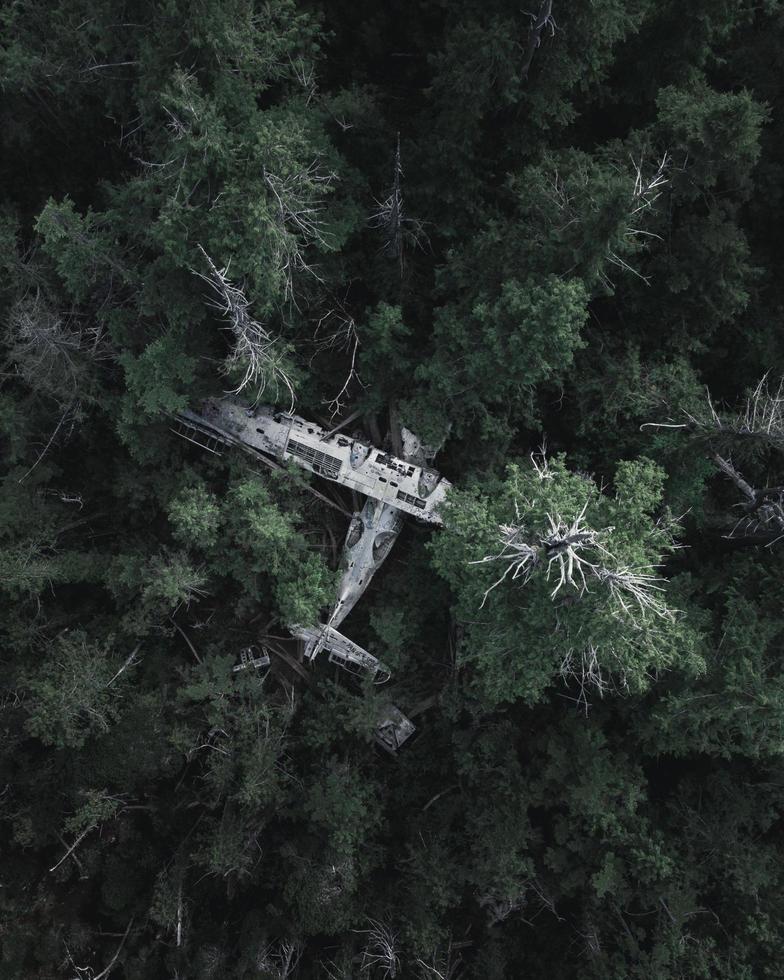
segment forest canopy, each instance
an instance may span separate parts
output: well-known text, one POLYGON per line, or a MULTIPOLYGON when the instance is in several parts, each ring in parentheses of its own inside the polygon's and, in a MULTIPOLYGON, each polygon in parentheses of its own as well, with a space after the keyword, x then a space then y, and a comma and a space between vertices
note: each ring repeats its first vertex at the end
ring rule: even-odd
POLYGON ((784 7, 779 0, 535 0, 530 11, 506 0, 367 0, 11 0, 0 11, 0 980, 207 978, 618 978, 781 978, 784 937, 784 575, 784 75, 784 7), (436 526, 410 519, 345 624, 350 640, 389 669, 385 684, 350 677, 324 657, 309 662, 291 630, 326 622, 343 574, 342 543, 363 503, 356 493, 288 463, 271 465, 239 451, 205 452, 175 434, 177 414, 222 397, 302 417, 400 458, 405 433, 451 486, 436 526), (394 709, 409 718, 416 733, 394 753, 381 751, 377 727, 394 709))

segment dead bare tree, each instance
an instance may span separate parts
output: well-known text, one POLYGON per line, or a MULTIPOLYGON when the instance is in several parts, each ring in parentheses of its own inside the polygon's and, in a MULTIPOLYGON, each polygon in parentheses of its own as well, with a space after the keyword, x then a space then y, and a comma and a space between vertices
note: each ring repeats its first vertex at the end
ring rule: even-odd
POLYGON ((360 972, 365 973, 378 970, 382 978, 396 978, 400 967, 398 937, 389 927, 377 920, 368 918, 370 928, 366 930, 354 930, 359 933, 367 936, 367 940, 361 954, 360 972))
POLYGON ((276 263, 284 278, 284 290, 286 299, 294 301, 294 276, 300 272, 306 272, 320 282, 321 278, 306 258, 306 250, 313 245, 327 251, 330 247, 321 217, 323 194, 338 177, 334 172, 322 172, 317 161, 313 161, 306 169, 280 176, 264 168, 263 179, 270 192, 279 232, 276 241, 276 263))
POLYGON ((662 618, 671 618, 672 614, 661 598, 662 588, 652 566, 635 568, 619 563, 604 545, 603 540, 612 528, 596 531, 584 523, 588 500, 579 514, 567 521, 558 514, 547 514, 548 528, 542 533, 531 533, 522 524, 519 508, 515 502, 517 522, 498 526, 499 551, 475 561, 470 564, 502 563, 505 567, 501 575, 484 593, 481 605, 485 604, 489 594, 510 576, 512 581, 520 579, 525 585, 537 570, 543 569, 548 580, 554 571, 557 575, 557 581, 551 593, 552 599, 566 586, 581 596, 588 591, 588 580, 593 579, 604 585, 622 612, 633 618, 650 614, 662 618))
POLYGON ((8 316, 9 358, 14 370, 34 392, 51 397, 59 407, 59 418, 35 461, 19 482, 23 482, 41 462, 53 446, 68 439, 82 418, 81 406, 84 400, 89 398, 85 383, 85 370, 87 363, 110 359, 113 354, 99 325, 75 312, 61 313, 38 287, 13 303, 8 316))
POLYGON ((77 386, 78 370, 78 356, 84 345, 83 332, 75 322, 56 311, 42 296, 39 289, 33 294, 23 297, 11 307, 8 320, 11 341, 10 356, 22 376, 31 388, 73 397, 77 386))
POLYGON ((769 384, 769 375, 765 374, 737 411, 720 412, 716 407, 709 391, 706 391, 706 403, 703 411, 682 411, 683 421, 673 421, 644 423, 641 428, 652 428, 682 430, 707 437, 715 444, 757 443, 772 449, 784 452, 784 377, 780 380, 776 388, 772 390, 769 384))
POLYGON ((717 454, 713 454, 714 461, 718 467, 736 486, 745 500, 736 505, 743 514, 726 536, 728 538, 743 538, 753 540, 764 540, 767 547, 771 547, 784 537, 784 486, 767 487, 757 490, 748 483, 730 461, 717 454))
POLYGON ((225 373, 245 372, 231 394, 238 394, 249 387, 256 388, 256 401, 271 384, 274 388, 274 396, 277 400, 282 389, 288 392, 291 410, 295 400, 293 384, 284 366, 284 355, 278 340, 250 314, 250 303, 241 287, 232 283, 228 276, 228 265, 219 269, 200 244, 199 249, 208 264, 209 273, 193 272, 210 285, 217 298, 211 304, 229 325, 234 341, 224 369, 225 373))
POLYGON ((377 202, 378 208, 371 217, 369 222, 370 226, 381 229, 384 235, 383 251, 388 257, 401 259, 403 248, 402 232, 403 228, 403 204, 401 184, 403 174, 400 153, 400 138, 398 133, 395 155, 392 186, 388 195, 383 202, 377 202))
POLYGON ((541 44, 542 37, 548 30, 552 38, 556 34, 557 25, 552 13, 553 0, 542 0, 537 14, 526 11, 526 16, 531 17, 531 22, 521 68, 521 75, 523 79, 527 79, 534 55, 541 44))
POLYGON ((350 365, 345 379, 340 389, 335 396, 325 401, 331 422, 344 411, 349 391, 355 382, 362 388, 366 387, 358 373, 356 365, 359 341, 355 320, 338 304, 319 317, 314 334, 316 349, 314 355, 330 350, 347 354, 350 358, 350 365))
POLYGON ((682 430, 707 445, 707 454, 719 470, 734 484, 742 500, 735 505, 742 515, 725 537, 763 542, 769 547, 784 538, 784 485, 754 487, 732 461, 732 450, 751 457, 762 451, 784 452, 784 377, 774 389, 769 384, 767 373, 747 397, 738 411, 718 411, 708 391, 704 411, 682 412, 684 421, 645 423, 641 428, 682 430))
POLYGON ((383 201, 376 201, 377 207, 368 220, 369 227, 380 230, 383 238, 382 252, 389 258, 397 259, 402 273, 405 240, 407 236, 415 245, 420 245, 425 236, 421 222, 405 216, 402 189, 403 169, 401 164, 400 137, 398 132, 394 161, 392 186, 383 201))
POLYGON ((257 958, 257 968, 276 980, 285 980, 295 974, 302 955, 303 949, 300 943, 286 939, 282 939, 270 943, 261 949, 257 958))

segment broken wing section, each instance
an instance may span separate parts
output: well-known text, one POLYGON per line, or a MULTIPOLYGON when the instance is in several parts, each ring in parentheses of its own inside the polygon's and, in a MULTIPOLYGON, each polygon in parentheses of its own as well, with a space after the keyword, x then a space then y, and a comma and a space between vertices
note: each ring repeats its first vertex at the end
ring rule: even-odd
POLYGON ((389 680, 392 672, 384 664, 361 647, 327 624, 313 627, 290 626, 291 633, 304 643, 304 656, 312 661, 322 650, 327 652, 330 662, 359 677, 368 677, 376 684, 382 684, 389 680))

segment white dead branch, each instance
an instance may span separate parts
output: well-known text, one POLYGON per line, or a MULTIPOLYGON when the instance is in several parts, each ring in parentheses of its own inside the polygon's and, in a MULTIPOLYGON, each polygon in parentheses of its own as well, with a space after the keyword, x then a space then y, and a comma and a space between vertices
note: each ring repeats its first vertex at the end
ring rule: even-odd
POLYGON ((784 379, 780 380, 775 390, 770 389, 767 373, 747 398, 743 406, 738 412, 720 415, 707 391, 707 412, 697 416, 685 412, 687 422, 684 427, 707 431, 713 430, 740 437, 756 438, 779 450, 784 450, 784 379))
POLYGON ((54 308, 37 289, 34 294, 27 294, 13 304, 8 315, 10 344, 9 355, 18 372, 34 390, 52 393, 64 401, 74 398, 78 392, 80 367, 85 360, 104 361, 114 356, 107 342, 103 328, 93 320, 75 312, 62 313, 54 308))
POLYGON ((384 244, 383 249, 386 255, 393 258, 402 258, 402 236, 404 216, 401 183, 403 174, 400 155, 400 141, 398 133, 394 165, 393 183, 388 196, 382 201, 376 201, 377 209, 371 216, 368 222, 370 227, 382 230, 384 237, 384 244))
POLYGON ((762 536, 771 539, 766 542, 766 547, 771 547, 784 537, 784 486, 770 487, 755 489, 743 477, 730 461, 717 454, 713 454, 714 461, 722 472, 730 478, 744 497, 746 501, 735 505, 742 511, 742 515, 732 529, 725 537, 730 538, 762 536))
POLYGON ((131 918, 116 950, 108 965, 102 970, 96 974, 91 966, 81 967, 76 965, 69 950, 67 945, 65 945, 66 953, 66 962, 77 972, 67 980, 105 980, 113 971, 125 943, 130 932, 133 922, 133 918, 131 918))
POLYGON ((548 581, 554 564, 559 572, 558 582, 550 595, 553 599, 564 585, 569 585, 581 594, 587 590, 585 571, 595 573, 598 567, 579 555, 582 549, 590 547, 608 554, 600 544, 598 532, 584 526, 583 520, 588 504, 587 500, 579 515, 570 523, 562 519, 559 515, 553 516, 548 513, 549 532, 539 540, 548 562, 547 575, 548 581))
MULTIPOLYGON (((662 188, 670 181, 667 174, 670 164, 670 153, 666 150, 649 175, 644 174, 645 162, 642 153, 638 161, 630 157, 634 179, 627 224, 623 233, 624 240, 631 249, 639 250, 645 247, 647 239, 661 239, 660 235, 638 226, 646 212, 651 211, 662 192, 662 188)), ((636 269, 612 247, 608 245, 607 258, 610 263, 649 284, 649 277, 643 275, 636 269)))
POLYGON ((355 382, 362 388, 367 387, 362 381, 356 368, 359 340, 355 320, 338 304, 318 319, 314 333, 314 339, 316 346, 316 354, 329 350, 345 353, 350 357, 350 365, 345 379, 338 393, 331 399, 325 401, 331 422, 344 411, 351 386, 355 382))
POLYGON ((501 548, 496 554, 487 556, 470 564, 482 564, 492 562, 506 562, 506 567, 502 575, 485 591, 480 608, 484 606, 490 592, 497 588, 511 573, 512 581, 522 578, 522 584, 526 584, 539 563, 539 549, 525 540, 526 532, 522 526, 501 524, 499 528, 499 533, 501 548))
POLYGON ((48 305, 37 290, 36 295, 26 297, 14 304, 9 314, 9 330, 12 341, 10 353, 20 372, 31 385, 39 389, 68 388, 74 393, 77 379, 77 358, 84 345, 83 334, 74 320, 65 319, 48 305))
POLYGON ((669 181, 667 174, 670 164, 670 153, 666 150, 650 175, 646 177, 644 173, 645 160, 643 156, 637 161, 630 157, 635 177, 632 195, 633 207, 630 213, 632 217, 646 210, 650 209, 661 194, 661 190, 669 181))
POLYGON ((673 614, 667 607, 661 597, 664 591, 663 587, 659 584, 662 580, 659 576, 652 574, 653 566, 638 568, 624 566, 614 569, 598 567, 594 575, 609 588, 610 593, 621 609, 631 618, 637 610, 650 613, 655 616, 664 619, 671 619, 673 614))
POLYGON ((463 960, 458 950, 471 945, 470 941, 454 943, 450 937, 444 949, 434 948, 427 961, 419 957, 416 960, 419 980, 456 980, 463 965, 463 960))
POLYGON ((64 854, 56 864, 49 868, 50 873, 55 871, 69 856, 73 855, 78 846, 82 841, 97 825, 93 826, 89 826, 77 836, 73 843, 69 846, 64 854))
POLYGON ((686 421, 678 422, 670 419, 666 422, 645 422, 640 428, 682 429, 699 433, 752 438, 756 438, 779 450, 784 450, 784 377, 780 380, 776 388, 771 389, 766 372, 738 412, 721 412, 716 408, 710 393, 707 389, 705 411, 692 413, 684 410, 681 415, 686 421))
POLYGON ((360 969, 361 973, 379 970, 382 978, 395 978, 400 967, 399 952, 397 935, 388 927, 376 920, 368 918, 369 930, 354 930, 368 937, 362 952, 360 969))
POLYGON ((421 222, 405 216, 402 189, 402 179, 404 174, 401 162, 400 137, 398 133, 394 162, 392 186, 383 201, 376 200, 376 209, 368 220, 368 226, 381 231, 383 238, 382 250, 387 257, 398 259, 402 270, 404 242, 406 237, 412 240, 415 246, 421 246, 422 240, 426 238, 421 222))
POLYGON ((315 73, 315 65, 311 62, 307 62, 301 57, 293 58, 289 55, 289 65, 294 78, 304 91, 306 98, 306 106, 310 104, 316 94, 317 88, 315 73))
POLYGON ((780 449, 784 448, 784 379, 781 379, 775 391, 770 390, 767 373, 760 381, 752 394, 747 400, 743 411, 736 422, 739 433, 765 437, 771 444, 780 449))
POLYGON ((19 478, 18 483, 23 483, 43 460, 48 452, 59 438, 63 441, 67 441, 71 436, 77 422, 81 420, 81 402, 72 400, 65 408, 60 418, 47 441, 36 459, 23 476, 19 478))
POLYGON ((294 975, 303 951, 300 943, 287 940, 280 940, 269 944, 260 951, 257 960, 257 968, 264 971, 278 980, 284 980, 294 975))
POLYGON ((249 386, 256 389, 258 400, 269 385, 273 385, 276 400, 282 388, 287 390, 293 410, 295 397, 292 382, 282 365, 283 358, 278 342, 249 312, 249 301, 240 287, 233 284, 228 277, 228 265, 219 270, 201 245, 197 246, 208 264, 209 274, 205 275, 196 271, 197 275, 211 286, 216 296, 211 305, 217 310, 228 324, 234 340, 225 368, 226 373, 239 369, 245 373, 232 394, 238 394, 249 386))
POLYGON ((540 47, 543 34, 548 31, 553 38, 557 29, 557 25, 552 13, 553 0, 542 0, 537 14, 527 11, 523 12, 533 21, 530 26, 521 71, 522 78, 527 78, 535 52, 540 47))
MULTIPOLYGON (((633 266, 626 255, 644 249, 650 239, 661 239, 659 235, 644 227, 645 215, 653 212, 656 203, 669 179, 671 160, 669 152, 665 152, 655 164, 650 172, 646 172, 646 161, 642 154, 638 161, 631 157, 631 175, 625 164, 613 166, 621 180, 629 189, 626 218, 615 236, 606 243, 605 259, 612 265, 639 278, 648 284, 648 279, 633 266)), ((561 233, 571 225, 582 223, 585 212, 596 211, 602 206, 591 188, 592 176, 587 166, 569 174, 567 182, 555 167, 549 176, 545 191, 545 199, 551 206, 546 218, 554 229, 561 233)), ((599 276, 606 288, 613 289, 613 283, 606 272, 599 271, 599 276)))
POLYGON ((576 688, 575 704, 587 713, 591 703, 589 699, 593 693, 602 699, 608 692, 621 693, 626 689, 624 676, 618 682, 610 671, 604 668, 599 657, 599 652, 593 642, 576 653, 571 649, 565 654, 559 669, 559 674, 566 687, 576 688))
POLYGON ((263 173, 264 181, 271 194, 279 228, 277 243, 277 263, 284 277, 286 299, 294 300, 294 275, 300 272, 306 272, 318 281, 322 281, 312 265, 305 258, 306 249, 315 245, 326 251, 330 248, 321 216, 323 209, 322 196, 337 177, 333 172, 322 172, 315 160, 305 170, 281 177, 265 169, 263 173))
POLYGON ((606 587, 619 610, 631 620, 650 614, 660 618, 672 618, 672 613, 662 599, 663 588, 653 566, 633 567, 619 563, 602 542, 613 529, 609 527, 597 532, 583 522, 588 505, 587 500, 579 514, 573 520, 565 520, 558 514, 547 514, 548 527, 544 533, 532 534, 522 525, 519 507, 515 504, 517 523, 498 525, 499 551, 469 564, 499 563, 505 566, 501 576, 485 591, 480 608, 484 605, 489 594, 509 577, 526 585, 537 570, 545 568, 547 580, 555 572, 557 580, 551 594, 552 599, 566 586, 581 596, 588 591, 588 580, 596 580, 606 587))
POLYGON ((130 667, 136 665, 138 661, 136 656, 141 644, 137 644, 136 646, 122 665, 116 672, 110 680, 106 683, 105 687, 110 687, 125 670, 130 667))
POLYGON ((728 446, 742 447, 749 442, 780 452, 784 451, 784 378, 774 388, 770 387, 767 373, 748 396, 740 409, 734 412, 720 412, 716 407, 709 392, 706 392, 706 405, 702 412, 683 412, 684 422, 645 423, 641 428, 682 429, 706 440, 711 449, 709 456, 717 467, 736 487, 742 499, 736 506, 742 515, 726 537, 765 540, 768 547, 780 541, 784 535, 784 486, 756 488, 745 478, 724 449, 718 451, 719 447, 728 446))

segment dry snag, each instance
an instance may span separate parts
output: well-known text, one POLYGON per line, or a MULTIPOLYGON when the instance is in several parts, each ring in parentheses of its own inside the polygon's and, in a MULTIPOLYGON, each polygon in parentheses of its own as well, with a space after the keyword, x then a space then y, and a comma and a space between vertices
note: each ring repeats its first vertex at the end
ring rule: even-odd
POLYGON ((725 537, 757 543, 771 547, 784 537, 784 485, 754 487, 732 461, 732 450, 752 456, 759 453, 784 451, 784 378, 774 390, 769 386, 767 373, 746 399, 741 410, 734 412, 719 412, 708 391, 706 398, 706 409, 701 412, 683 412, 684 422, 645 423, 641 428, 672 429, 684 430, 708 445, 707 454, 719 471, 733 483, 742 498, 734 507, 742 513, 725 537))
POLYGON ((528 38, 521 69, 522 78, 527 78, 536 50, 540 47, 543 34, 548 30, 552 38, 555 34, 557 25, 552 14, 553 0, 542 0, 537 14, 526 12, 532 21, 528 34, 528 38))
POLYGON ((257 391, 257 402, 270 383, 274 386, 276 400, 282 388, 288 392, 292 410, 295 400, 293 384, 283 365, 283 355, 278 340, 249 313, 250 304, 242 288, 232 283, 228 276, 228 265, 221 269, 217 267, 202 246, 198 246, 209 267, 209 274, 195 273, 212 287, 217 298, 211 304, 228 324, 233 337, 233 345, 225 366, 225 373, 232 373, 238 369, 244 373, 231 394, 238 394, 250 386, 257 391))
POLYGON ((555 570, 557 580, 551 594, 552 599, 565 587, 569 587, 580 596, 589 591, 588 580, 594 579, 606 587, 622 612, 633 618, 637 615, 644 616, 649 613, 662 618, 671 618, 672 614, 660 597, 662 588, 652 566, 635 568, 619 563, 603 544, 602 539, 612 528, 596 531, 584 524, 587 501, 579 514, 569 522, 557 514, 547 514, 548 528, 544 533, 532 534, 522 524, 519 509, 516 504, 517 523, 498 525, 499 551, 470 563, 479 564, 498 562, 506 566, 500 577, 485 591, 481 605, 485 604, 490 593, 509 577, 513 580, 521 579, 525 585, 537 570, 544 569, 548 581, 555 570))

